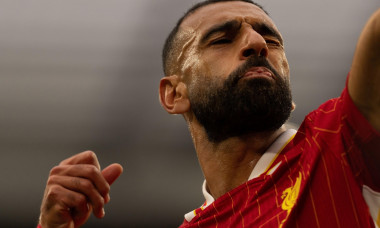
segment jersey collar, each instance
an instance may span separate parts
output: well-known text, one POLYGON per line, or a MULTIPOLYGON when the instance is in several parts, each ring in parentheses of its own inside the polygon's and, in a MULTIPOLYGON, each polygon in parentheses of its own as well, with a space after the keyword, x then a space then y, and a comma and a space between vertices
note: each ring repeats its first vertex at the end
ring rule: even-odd
MULTIPOLYGON (((280 135, 261 157, 255 166, 250 175, 248 181, 258 177, 264 173, 273 174, 278 167, 279 167, 280 163, 276 164, 273 168, 269 170, 275 160, 280 153, 283 149, 294 137, 297 132, 297 130, 292 129, 288 129, 280 135)), ((186 221, 190 222, 196 215, 198 210, 203 210, 213 203, 216 200, 212 196, 207 190, 206 180, 204 180, 202 187, 202 191, 205 199, 205 203, 201 207, 186 214, 185 213, 185 217, 186 221)))

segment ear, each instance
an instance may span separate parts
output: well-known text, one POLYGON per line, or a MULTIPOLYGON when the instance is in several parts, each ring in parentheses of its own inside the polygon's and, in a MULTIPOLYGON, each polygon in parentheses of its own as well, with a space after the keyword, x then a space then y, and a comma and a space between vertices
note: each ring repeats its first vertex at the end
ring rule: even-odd
POLYGON ((176 74, 171 76, 166 76, 160 80, 159 91, 159 98, 161 104, 168 113, 173 114, 184 114, 190 110, 190 102, 187 95, 187 88, 185 84, 180 79, 176 74))
POLYGON ((295 105, 294 101, 292 101, 292 110, 290 111, 294 111, 296 107, 296 103, 295 105))

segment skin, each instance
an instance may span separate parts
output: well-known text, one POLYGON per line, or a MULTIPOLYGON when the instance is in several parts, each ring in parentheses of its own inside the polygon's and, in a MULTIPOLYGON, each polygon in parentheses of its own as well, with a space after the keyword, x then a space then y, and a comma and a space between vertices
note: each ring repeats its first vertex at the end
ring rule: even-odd
MULTIPOLYGON (((265 35, 254 29, 256 24, 264 23, 279 33, 272 20, 259 8, 251 4, 243 2, 221 2, 201 8, 184 20, 179 31, 182 36, 187 36, 187 42, 182 43, 177 65, 183 66, 174 73, 161 79, 160 86, 160 100, 163 107, 171 114, 182 114, 187 122, 195 147, 199 161, 207 183, 208 190, 215 199, 247 181, 249 176, 260 157, 273 142, 285 129, 281 128, 271 132, 259 133, 230 138, 219 143, 213 143, 207 140, 207 136, 204 129, 196 119, 192 113, 188 97, 189 91, 202 85, 197 82, 201 76, 213 80, 223 82, 232 71, 242 64, 247 58, 247 53, 265 56, 273 67, 285 77, 289 79, 289 69, 283 46, 275 37, 265 35), (242 25, 237 30, 222 32, 214 34, 205 42, 201 42, 203 37, 211 27, 234 19, 242 25), (231 42, 216 42, 226 37, 233 38, 231 42)), ((354 58, 348 85, 350 95, 356 105, 374 128, 380 131, 380 70, 379 49, 380 31, 380 15, 379 10, 370 20, 366 26, 359 40, 357 49, 354 58)), ((250 78, 243 78, 238 83, 243 83, 250 78)), ((374 155, 376 160, 380 162, 379 155, 374 155)), ((254 76, 263 77, 262 73, 254 76)))
MULTIPOLYGON (((373 127, 380 132, 380 56, 380 10, 377 10, 368 21, 362 32, 357 45, 351 68, 350 77, 348 83, 349 92, 355 104, 373 127)), ((378 161, 380 162, 380 157, 378 161)))
MULTIPOLYGON (((251 4, 242 2, 225 2, 210 5, 200 9, 186 19, 181 26, 180 32, 182 37, 177 59, 179 66, 172 75, 168 75, 161 79, 159 91, 161 104, 170 114, 183 114, 188 124, 202 169, 206 178, 209 192, 216 198, 245 182, 261 155, 285 129, 281 128, 275 131, 230 138, 217 144, 209 142, 203 127, 199 124, 191 111, 188 97, 189 89, 196 86, 200 76, 223 82, 229 74, 247 59, 247 53, 264 55, 275 69, 285 77, 289 78, 289 68, 282 45, 274 44, 273 37, 265 36, 252 29, 252 25, 259 23, 265 23, 278 31, 271 19, 257 7, 251 4), (205 43, 200 43, 201 38, 209 28, 216 24, 233 19, 239 21, 241 26, 235 35, 233 42, 216 45, 210 45, 216 40, 223 37, 223 34, 215 34, 205 43)), ((98 219, 104 216, 103 208, 105 203, 109 202, 109 187, 118 177, 122 172, 122 167, 118 164, 113 164, 101 170, 98 160, 94 152, 86 151, 65 160, 51 170, 47 183, 41 207, 40 222, 43 228, 56 227, 78 227, 85 223, 92 212, 98 219)), ((350 76, 348 83, 349 92, 355 104, 374 128, 380 131, 380 43, 380 11, 376 11, 365 27, 359 40, 353 61, 350 76)), ((252 71, 251 77, 266 77, 263 73, 252 71)), ((373 155, 376 162, 380 164, 380 155, 373 155)), ((244 83, 249 77, 241 79, 240 83, 244 83)))
POLYGON ((101 170, 98 160, 94 152, 90 151, 85 151, 69 158, 63 161, 51 170, 47 183, 41 207, 40 222, 41 226, 45 228, 55 227, 70 228, 79 227, 84 224, 92 213, 97 217, 101 218, 105 216, 104 205, 110 201, 109 193, 111 184, 120 176, 123 170, 122 166, 118 164, 112 164, 101 170))
MULTIPOLYGON (((274 131, 253 134, 230 138, 219 143, 208 142, 205 130, 199 123, 190 109, 190 103, 188 99, 189 90, 197 89, 199 77, 206 77, 210 80, 217 80, 223 83, 231 72, 241 65, 253 54, 265 56, 271 65, 287 79, 289 78, 289 68, 282 43, 274 36, 261 34, 253 28, 258 24, 265 24, 280 34, 272 20, 259 8, 254 5, 243 2, 221 2, 201 8, 184 20, 180 28, 180 34, 188 36, 187 42, 183 43, 179 58, 182 68, 178 70, 177 74, 165 77, 161 81, 160 87, 161 103, 168 112, 174 114, 183 114, 190 130, 201 167, 206 179, 208 189, 213 197, 217 198, 232 189, 247 181, 252 170, 260 157, 272 143, 285 129, 281 128, 274 131), (239 24, 238 28, 213 34, 205 42, 201 39, 214 26, 232 20, 239 24), (221 41, 226 37, 231 38, 232 42, 221 41)), ((257 71, 252 73, 254 76, 272 79, 257 71)), ((249 77, 241 79, 240 83, 244 83, 249 77)))

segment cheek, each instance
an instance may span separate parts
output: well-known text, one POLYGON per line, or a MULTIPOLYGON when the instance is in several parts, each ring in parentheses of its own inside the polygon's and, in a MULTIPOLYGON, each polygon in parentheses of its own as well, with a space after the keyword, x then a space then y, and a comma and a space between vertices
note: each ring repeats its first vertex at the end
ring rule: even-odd
POLYGON ((195 53, 188 58, 183 63, 182 71, 184 76, 184 80, 190 84, 197 84, 202 83, 206 81, 211 81, 220 80, 226 78, 233 69, 231 64, 224 61, 221 57, 202 55, 199 53, 195 53))
POLYGON ((200 70, 202 64, 200 63, 202 62, 196 54, 190 53, 190 55, 182 62, 180 71, 185 80, 189 80, 192 77, 197 75, 200 70))
POLYGON ((288 62, 285 56, 282 62, 283 75, 287 77, 289 77, 289 67, 288 62))
POLYGON ((195 48, 185 46, 181 53, 180 54, 177 62, 180 63, 180 70, 181 74, 185 80, 187 80, 193 75, 195 75, 197 70, 201 64, 200 62, 201 62, 198 54, 195 48))
POLYGON ((275 68, 281 75, 285 77, 289 77, 289 67, 287 59, 284 53, 282 53, 280 54, 271 56, 270 58, 271 62, 275 68))
POLYGON ((216 51, 209 54, 208 53, 204 53, 202 57, 203 61, 203 69, 206 74, 204 75, 209 77, 223 79, 227 78, 229 74, 235 70, 238 66, 238 62, 233 60, 235 59, 233 54, 231 54, 231 51, 216 51))
POLYGON ((284 68, 285 74, 283 75, 289 76, 289 66, 288 61, 286 55, 284 51, 282 51, 281 55, 282 67, 284 68))
POLYGON ((197 84, 202 83, 206 81, 222 81, 226 79, 229 75, 232 72, 239 66, 239 62, 235 61, 236 57, 236 53, 230 50, 222 49, 210 51, 204 51, 193 48, 190 44, 186 49, 186 56, 182 56, 181 72, 183 76, 184 81, 189 84, 197 84))

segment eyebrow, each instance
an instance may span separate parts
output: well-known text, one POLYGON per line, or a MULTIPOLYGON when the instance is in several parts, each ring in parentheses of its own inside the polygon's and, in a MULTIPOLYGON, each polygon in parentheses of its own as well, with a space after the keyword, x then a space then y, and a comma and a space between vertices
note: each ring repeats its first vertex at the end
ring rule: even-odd
POLYGON ((216 25, 207 30, 205 34, 202 37, 200 43, 204 43, 213 35, 217 33, 231 31, 240 29, 241 25, 241 23, 236 20, 232 20, 216 25))
MULTIPOLYGON (((216 25, 207 30, 205 34, 202 37, 200 43, 204 43, 213 35, 217 33, 231 31, 240 29, 242 23, 236 20, 231 20, 220 24, 216 25)), ((281 36, 278 31, 273 28, 273 27, 261 22, 260 23, 256 23, 252 26, 254 30, 260 34, 261 35, 265 35, 272 36, 279 40, 282 46, 283 44, 283 40, 281 36)))

